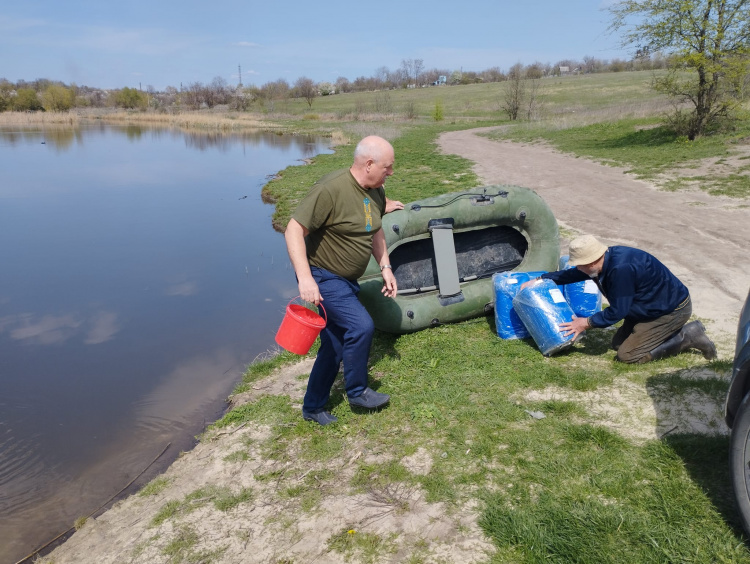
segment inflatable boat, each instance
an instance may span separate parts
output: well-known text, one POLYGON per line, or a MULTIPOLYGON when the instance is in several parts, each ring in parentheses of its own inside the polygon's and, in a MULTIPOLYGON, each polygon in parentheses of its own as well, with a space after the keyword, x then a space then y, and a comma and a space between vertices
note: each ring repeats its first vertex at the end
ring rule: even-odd
POLYGON ((461 321, 490 313, 494 304, 493 273, 508 271, 556 271, 560 253, 558 225, 548 205, 532 190, 516 186, 494 185, 439 196, 410 203, 403 209, 384 215, 382 223, 391 263, 398 285, 398 294, 394 299, 382 296, 382 278, 379 266, 372 257, 365 273, 359 280, 361 301, 373 318, 376 328, 384 332, 401 334, 443 324, 461 321))

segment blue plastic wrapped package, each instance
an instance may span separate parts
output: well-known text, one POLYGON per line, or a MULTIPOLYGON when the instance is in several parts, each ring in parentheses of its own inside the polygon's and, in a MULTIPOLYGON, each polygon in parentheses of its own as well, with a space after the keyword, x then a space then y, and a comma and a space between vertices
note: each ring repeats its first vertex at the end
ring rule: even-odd
POLYGON ((573 335, 564 336, 559 327, 561 323, 570 322, 573 317, 573 312, 557 285, 553 281, 544 279, 518 292, 513 301, 513 307, 544 356, 550 356, 569 346, 573 343, 573 335))
MULTIPOLYGON (((564 285, 562 288, 563 294, 574 313, 577 317, 588 317, 602 310, 602 296, 595 282, 591 279, 583 281, 564 285)), ((568 265, 569 255, 564 255, 560 258, 559 267, 560 270, 576 267, 568 265)))
POLYGON ((495 322, 498 336, 504 339, 519 339, 528 337, 529 333, 513 308, 513 299, 518 292, 522 284, 545 273, 545 271, 536 271, 534 272, 502 272, 493 274, 493 281, 495 301, 495 322))

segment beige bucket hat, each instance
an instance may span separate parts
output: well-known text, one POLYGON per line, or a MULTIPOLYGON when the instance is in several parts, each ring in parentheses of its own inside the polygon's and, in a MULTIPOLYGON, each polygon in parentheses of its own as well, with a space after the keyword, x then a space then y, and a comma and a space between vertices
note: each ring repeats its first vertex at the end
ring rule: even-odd
POLYGON ((607 251, 608 247, 600 242, 593 235, 583 235, 572 240, 569 245, 569 259, 568 264, 572 266, 586 265, 597 261, 607 251))

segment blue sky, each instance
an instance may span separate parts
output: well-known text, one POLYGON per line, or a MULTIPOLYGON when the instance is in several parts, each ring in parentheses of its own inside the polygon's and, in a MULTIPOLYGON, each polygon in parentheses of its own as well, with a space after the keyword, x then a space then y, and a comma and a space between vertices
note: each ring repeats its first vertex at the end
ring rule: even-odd
POLYGON ((629 53, 619 48, 619 37, 607 33, 610 16, 604 8, 612 0, 465 0, 456 2, 415 0, 360 2, 337 0, 300 2, 296 0, 216 0, 208 2, 162 0, 115 2, 104 0, 34 0, 23 2, 5 2, 0 11, 0 77, 13 81, 43 78, 103 88, 154 86, 157 90, 197 82, 210 83, 217 75, 236 85, 240 65, 243 85, 259 85, 282 78, 292 83, 301 76, 333 83, 340 75, 352 80, 360 76, 373 76, 379 67, 400 68, 402 59, 422 59, 426 68, 481 71, 498 65, 504 71, 514 64, 549 63, 592 56, 600 59, 629 58, 629 53))

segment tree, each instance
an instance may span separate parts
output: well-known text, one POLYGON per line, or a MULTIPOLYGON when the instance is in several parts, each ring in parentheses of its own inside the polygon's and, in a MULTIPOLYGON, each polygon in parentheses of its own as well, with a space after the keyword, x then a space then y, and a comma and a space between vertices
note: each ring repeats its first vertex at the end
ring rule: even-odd
POLYGON ((508 79, 505 86, 504 98, 502 106, 503 111, 507 114, 509 119, 515 121, 518 117, 524 103, 526 86, 523 74, 523 68, 521 63, 517 63, 510 68, 508 75, 508 79))
POLYGON ((424 69, 423 59, 404 59, 402 62, 402 69, 409 83, 412 79, 415 87, 419 86, 418 78, 424 69))
POLYGON ((611 31, 624 31, 622 46, 636 46, 642 54, 646 48, 650 52, 663 51, 672 58, 667 76, 654 81, 654 87, 681 102, 692 104, 692 111, 686 116, 677 108, 673 121, 691 141, 701 135, 727 115, 734 106, 730 85, 746 74, 747 56, 750 51, 750 0, 684 0, 668 2, 661 0, 620 0, 608 8, 613 17, 610 27, 611 31), (691 71, 686 78, 684 70, 691 71))
POLYGON ((66 111, 71 109, 75 104, 75 96, 74 91, 59 84, 50 84, 41 95, 41 101, 43 106, 46 111, 66 111))
POLYGON ((217 105, 227 104, 229 102, 231 95, 230 89, 226 80, 220 76, 215 76, 210 85, 206 87, 206 102, 209 108, 211 108, 217 105))
POLYGON ((4 78, 0 78, 0 112, 6 111, 12 108, 12 97, 11 93, 14 92, 13 86, 8 80, 4 78))
POLYGON ((276 100, 280 100, 288 97, 289 95, 290 87, 288 83, 285 79, 278 79, 278 80, 264 84, 261 88, 261 93, 264 99, 271 101, 276 100))
POLYGON ((346 93, 351 90, 351 86, 350 81, 345 77, 341 76, 337 78, 335 85, 337 92, 342 93, 346 93))
POLYGON ((294 87, 296 94, 296 96, 304 98, 308 104, 308 107, 311 108, 314 99, 318 93, 315 83, 309 78, 303 76, 297 80, 294 87))
POLYGON ((126 87, 118 91, 113 94, 113 105, 127 109, 145 109, 147 105, 147 96, 135 88, 126 87))
POLYGON ((336 89, 334 85, 329 82, 324 82, 318 83, 318 88, 320 95, 325 96, 331 95, 336 93, 336 89))
POLYGON ((36 91, 32 88, 18 88, 16 92, 16 96, 12 98, 11 106, 14 111, 34 111, 43 110, 43 107, 37 95, 36 91))

